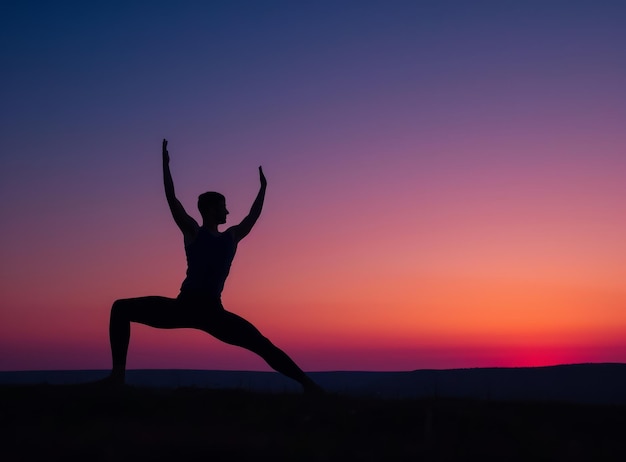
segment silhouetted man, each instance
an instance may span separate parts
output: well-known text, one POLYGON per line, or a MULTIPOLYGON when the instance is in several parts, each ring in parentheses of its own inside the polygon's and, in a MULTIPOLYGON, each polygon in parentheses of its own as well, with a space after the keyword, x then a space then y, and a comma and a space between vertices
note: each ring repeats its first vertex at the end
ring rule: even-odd
POLYGON ((187 273, 177 299, 154 296, 118 300, 112 305, 109 330, 113 365, 112 373, 107 380, 117 384, 124 384, 126 360, 130 336, 130 322, 136 322, 158 328, 194 328, 202 330, 224 342, 245 348, 261 356, 273 369, 299 382, 306 391, 322 391, 284 352, 275 346, 250 323, 241 317, 224 309, 221 302, 221 293, 239 242, 249 233, 259 217, 262 210, 267 183, 261 167, 259 167, 260 189, 248 215, 238 225, 232 226, 223 232, 218 232, 218 226, 225 223, 228 212, 223 195, 215 192, 207 192, 199 196, 198 208, 202 217, 202 226, 189 216, 175 195, 173 181, 170 173, 167 140, 163 139, 162 149, 164 184, 167 201, 175 222, 183 234, 187 265, 187 273))

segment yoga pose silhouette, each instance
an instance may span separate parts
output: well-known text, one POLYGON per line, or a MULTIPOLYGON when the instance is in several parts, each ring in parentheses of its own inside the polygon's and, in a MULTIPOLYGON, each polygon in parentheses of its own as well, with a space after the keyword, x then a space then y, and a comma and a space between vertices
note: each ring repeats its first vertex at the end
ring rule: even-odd
POLYGON ((322 391, 295 363, 292 359, 263 336, 256 327, 241 317, 224 309, 221 302, 221 293, 239 242, 247 236, 261 214, 267 183, 263 170, 259 166, 260 189, 248 215, 238 225, 232 226, 223 232, 218 232, 218 225, 225 224, 228 213, 223 195, 215 192, 207 192, 199 196, 198 208, 202 217, 202 226, 189 216, 175 195, 173 181, 170 173, 167 140, 163 139, 162 149, 164 185, 168 204, 175 222, 183 234, 187 265, 187 273, 177 298, 153 296, 116 300, 111 309, 109 332, 113 366, 111 374, 106 380, 115 384, 123 384, 125 380, 126 359, 130 337, 130 323, 135 322, 158 328, 194 328, 202 330, 224 342, 245 348, 259 355, 275 370, 299 382, 306 392, 318 392, 322 391))

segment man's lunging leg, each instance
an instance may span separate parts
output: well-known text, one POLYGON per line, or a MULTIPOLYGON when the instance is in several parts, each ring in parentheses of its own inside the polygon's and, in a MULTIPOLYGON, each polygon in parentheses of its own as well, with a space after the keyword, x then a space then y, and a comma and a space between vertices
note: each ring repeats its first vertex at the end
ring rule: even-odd
POLYGON ((176 300, 164 297, 154 296, 118 300, 114 302, 110 313, 109 335, 112 358, 112 371, 109 379, 115 384, 123 384, 125 380, 126 361, 130 337, 130 322, 136 322, 158 328, 167 328, 188 327, 176 307, 176 300))

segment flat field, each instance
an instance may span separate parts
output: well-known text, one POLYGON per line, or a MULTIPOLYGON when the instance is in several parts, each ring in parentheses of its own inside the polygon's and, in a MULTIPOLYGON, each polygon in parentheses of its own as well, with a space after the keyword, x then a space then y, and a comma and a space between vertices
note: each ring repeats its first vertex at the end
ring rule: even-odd
POLYGON ((503 402, 462 399, 416 399, 392 400, 334 395, 312 398, 297 394, 276 394, 200 388, 159 389, 134 387, 112 390, 94 386, 0 385, 0 432, 3 441, 0 458, 5 461, 138 461, 161 460, 184 461, 237 461, 241 460, 278 461, 380 461, 407 460, 432 461, 483 460, 569 460, 626 460, 626 407, 573 404, 550 402, 503 402))

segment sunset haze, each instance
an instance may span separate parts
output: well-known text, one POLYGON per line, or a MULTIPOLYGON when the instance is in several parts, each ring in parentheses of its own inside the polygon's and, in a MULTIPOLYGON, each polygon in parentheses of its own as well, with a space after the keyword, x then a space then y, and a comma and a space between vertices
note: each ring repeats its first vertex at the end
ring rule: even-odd
MULTIPOLYGON (((111 364, 108 340, 109 309, 115 299, 150 295, 177 296, 186 270, 182 236, 172 219, 163 191, 160 151, 162 138, 168 138, 175 191, 189 214, 198 220, 197 195, 211 189, 225 194, 229 213, 227 227, 245 217, 259 188, 257 167, 261 164, 269 182, 263 212, 251 233, 240 243, 222 298, 225 308, 250 320, 305 370, 404 370, 626 361, 626 26, 626 3, 615 1, 552 1, 128 2, 22 2, 0 6, 0 141, 0 215, 0 370, 107 369, 111 364)), ((127 368, 269 370, 253 353, 223 344, 198 330, 159 330, 133 324, 127 368)))

